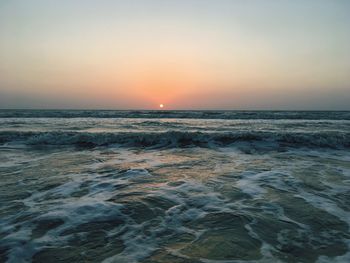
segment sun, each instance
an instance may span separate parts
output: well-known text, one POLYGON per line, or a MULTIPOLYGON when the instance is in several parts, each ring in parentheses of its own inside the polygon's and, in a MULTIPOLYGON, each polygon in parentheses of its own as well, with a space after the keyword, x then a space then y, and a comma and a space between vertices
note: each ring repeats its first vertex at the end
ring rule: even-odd
POLYGON ((165 106, 162 104, 160 104, 159 107, 162 108, 165 106))

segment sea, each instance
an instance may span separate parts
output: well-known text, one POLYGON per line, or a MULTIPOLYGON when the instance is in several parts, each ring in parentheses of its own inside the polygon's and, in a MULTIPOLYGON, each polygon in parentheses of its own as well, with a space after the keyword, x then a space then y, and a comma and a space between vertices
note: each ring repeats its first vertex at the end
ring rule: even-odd
POLYGON ((0 110, 0 262, 14 263, 37 262, 174 263, 289 262, 350 262, 350 111, 141 111, 87 110, 0 110))

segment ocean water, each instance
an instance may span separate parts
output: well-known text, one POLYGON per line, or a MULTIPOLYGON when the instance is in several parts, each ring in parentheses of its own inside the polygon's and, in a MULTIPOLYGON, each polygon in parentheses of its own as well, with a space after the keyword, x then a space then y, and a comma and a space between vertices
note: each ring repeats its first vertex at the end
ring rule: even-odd
POLYGON ((25 262, 99 262, 107 263, 160 262, 203 262, 207 263, 236 262, 350 262, 350 112, 207 111, 46 111, 0 110, 0 262, 20 263, 25 262))

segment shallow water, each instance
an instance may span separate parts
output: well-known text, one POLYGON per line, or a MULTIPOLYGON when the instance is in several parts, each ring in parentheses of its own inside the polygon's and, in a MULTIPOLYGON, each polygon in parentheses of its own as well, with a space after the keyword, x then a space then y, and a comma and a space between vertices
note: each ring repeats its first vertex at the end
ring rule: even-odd
POLYGON ((250 119, 191 118, 199 112, 189 113, 190 118, 128 118, 128 112, 120 118, 89 117, 73 112, 74 118, 66 116, 68 112, 63 112, 61 118, 55 110, 55 117, 34 117, 39 113, 27 112, 25 118, 1 113, 0 128, 0 262, 211 262, 350 262, 350 120, 333 118, 334 114, 320 113, 321 118, 305 119, 291 119, 292 112, 278 113, 279 119, 260 119, 257 111, 250 119))

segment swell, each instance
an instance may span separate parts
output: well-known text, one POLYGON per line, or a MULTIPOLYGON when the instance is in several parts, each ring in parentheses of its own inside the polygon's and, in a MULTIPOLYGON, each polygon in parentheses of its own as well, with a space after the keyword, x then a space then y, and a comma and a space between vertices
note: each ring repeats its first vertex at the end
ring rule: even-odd
POLYGON ((267 132, 258 131, 242 132, 187 132, 171 131, 161 132, 103 133, 81 132, 32 132, 4 131, 0 133, 0 143, 17 143, 29 145, 72 145, 85 147, 105 146, 113 144, 119 144, 124 146, 147 147, 159 146, 160 147, 181 147, 198 146, 202 147, 219 146, 228 146, 241 143, 249 143, 252 145, 266 146, 275 148, 283 146, 292 147, 324 147, 337 149, 350 148, 350 132, 344 132, 267 132))
POLYGON ((0 110, 0 118, 158 118, 201 119, 279 119, 292 119, 299 120, 303 119, 308 120, 350 120, 350 111, 225 111, 205 110, 201 111, 197 110, 193 111, 177 110, 160 111, 154 110, 91 110, 0 110))

